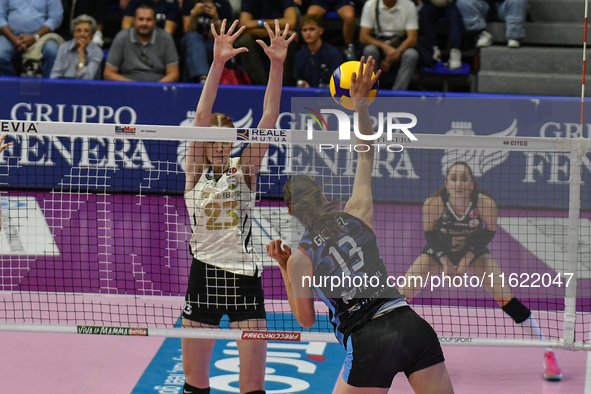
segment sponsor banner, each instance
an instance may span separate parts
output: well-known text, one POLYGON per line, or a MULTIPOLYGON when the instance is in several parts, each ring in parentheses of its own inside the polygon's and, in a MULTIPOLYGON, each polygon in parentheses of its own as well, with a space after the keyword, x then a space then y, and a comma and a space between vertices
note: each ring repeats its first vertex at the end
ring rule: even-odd
POLYGON ((148 329, 146 328, 115 327, 97 326, 77 326, 77 333, 80 334, 103 335, 135 336, 148 336, 148 329))
POLYGON ((246 340, 264 340, 287 341, 294 341, 299 342, 301 339, 301 333, 285 332, 254 331, 243 331, 241 339, 246 340))
MULTIPOLYGON (((8 167, 6 182, 9 188, 41 188, 64 191, 103 192, 182 193, 184 186, 183 164, 188 145, 186 141, 166 142, 132 139, 150 131, 149 126, 137 127, 133 125, 191 125, 195 115, 194 109, 202 88, 193 85, 121 84, 102 81, 83 83, 86 95, 80 98, 80 81, 44 80, 32 82, 15 79, 4 79, 0 110, 0 130, 9 134, 7 140, 14 143, 0 154, 0 164, 8 167), (15 123, 14 120, 31 121, 59 121, 80 123, 80 137, 56 137, 43 135, 30 123, 15 123), (113 138, 85 136, 85 122, 114 124, 113 138)), ((491 191, 496 202, 503 205, 567 208, 568 204, 569 153, 527 151, 515 137, 591 137, 591 123, 580 126, 580 102, 574 99, 539 97, 383 97, 395 93, 381 92, 370 108, 374 129, 383 133, 375 142, 383 147, 377 154, 374 178, 374 197, 381 200, 420 203, 443 184, 446 168, 455 161, 466 161, 471 165, 476 181, 491 191), (520 152, 488 148, 421 150, 407 149, 414 137, 420 142, 421 134, 472 135, 494 135, 507 138, 505 146, 520 147, 520 152)), ((286 136, 279 130, 252 130, 261 118, 265 89, 261 87, 220 87, 215 110, 231 116, 237 129, 236 138, 243 142, 271 142, 268 154, 260 168, 261 190, 264 196, 280 197, 284 182, 293 173, 309 173, 325 183, 340 179, 345 185, 326 192, 344 198, 351 192, 346 178, 353 176, 356 155, 352 140, 345 140, 345 125, 354 130, 355 122, 352 114, 336 104, 323 89, 283 89, 277 128, 300 130, 301 143, 286 146, 286 136), (323 130, 336 130, 334 147, 320 148, 309 143, 323 130)), ((590 193, 591 158, 589 154, 583 157, 583 196, 590 193)), ((590 200, 582 199, 582 208, 590 208, 590 200)))

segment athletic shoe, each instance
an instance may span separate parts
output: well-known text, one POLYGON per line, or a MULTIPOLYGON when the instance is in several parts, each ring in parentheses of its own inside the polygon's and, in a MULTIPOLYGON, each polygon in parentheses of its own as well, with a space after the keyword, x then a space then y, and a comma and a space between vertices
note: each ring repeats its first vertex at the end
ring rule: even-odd
POLYGON ((510 39, 508 41, 508 47, 513 48, 519 48, 520 46, 520 42, 518 40, 510 39))
POLYGON ((453 70, 455 69, 459 69, 461 67, 462 63, 461 59, 462 55, 460 50, 456 48, 452 48, 450 52, 448 67, 453 70))
POLYGON ((435 62, 441 62, 441 52, 438 46, 434 46, 433 49, 433 55, 432 57, 435 62))
POLYGON ((355 50, 353 44, 351 43, 350 45, 349 43, 344 51, 345 57, 347 61, 351 61, 355 60, 355 50))
POLYGON ((492 45, 492 35, 488 32, 485 30, 483 31, 482 31, 478 37, 477 43, 477 47, 486 47, 492 45))
POLYGON ((548 351, 544 353, 545 359, 544 365, 545 369, 544 374, 544 379, 551 381, 560 381, 562 377, 561 369, 556 359, 555 353, 552 351, 548 351))

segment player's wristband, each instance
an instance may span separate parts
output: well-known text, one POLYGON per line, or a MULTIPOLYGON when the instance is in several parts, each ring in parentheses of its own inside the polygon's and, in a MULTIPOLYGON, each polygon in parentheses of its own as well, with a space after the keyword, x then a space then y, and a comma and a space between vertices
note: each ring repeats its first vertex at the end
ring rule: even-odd
POLYGON ((257 21, 259 22, 257 22, 259 27, 264 27, 264 21, 266 21, 262 18, 257 21))

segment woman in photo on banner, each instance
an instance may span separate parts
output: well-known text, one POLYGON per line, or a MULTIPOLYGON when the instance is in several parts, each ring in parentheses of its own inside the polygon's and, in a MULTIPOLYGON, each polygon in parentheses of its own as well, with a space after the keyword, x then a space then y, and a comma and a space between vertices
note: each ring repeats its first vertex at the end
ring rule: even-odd
MULTIPOLYGON (((503 286, 499 278, 504 273, 492 256, 488 246, 496 234, 498 213, 496 204, 487 192, 479 189, 474 179, 472 170, 466 162, 459 161, 448 167, 444 186, 438 190, 423 203, 423 225, 427 244, 406 273, 406 284, 398 290, 410 301, 422 290, 410 277, 420 277, 426 281, 427 275, 434 276, 443 273, 463 276, 466 272, 479 278, 491 274, 495 281, 484 280, 484 286, 502 308, 523 330, 524 334, 534 339, 545 339, 538 322, 527 307, 514 297, 509 286, 503 286)), ((544 379, 551 381, 561 381, 562 373, 552 349, 546 348, 544 354, 544 379)))
MULTIPOLYGON (((190 250, 193 258, 185 301, 182 323, 186 328, 218 329, 222 316, 227 315, 233 329, 266 330, 266 317, 261 277, 262 265, 251 244, 251 223, 257 188, 257 173, 269 144, 249 144, 239 157, 230 157, 233 142, 209 141, 191 141, 185 162, 186 183, 184 196, 191 222, 192 232, 190 250)), ((223 20, 219 34, 211 27, 214 38, 214 58, 197 106, 194 127, 234 127, 229 116, 212 111, 224 65, 230 59, 248 49, 233 47, 234 42, 243 31, 244 27, 233 33, 239 21, 234 22, 226 33, 226 20, 223 20)), ((289 43, 294 40, 295 34, 288 37, 289 24, 282 33, 276 20, 274 33, 265 22, 270 39, 270 45, 258 40, 270 60, 270 74, 264 100, 263 114, 257 128, 273 129, 278 118, 282 86, 283 67, 289 43)), ((209 367, 215 339, 182 338, 183 366, 186 378, 183 394, 209 394, 209 367)), ((266 341, 237 340, 240 366, 239 384, 241 393, 260 394, 264 392, 266 341)))
MULTIPOLYGON (((289 179, 283 191, 288 212, 304 226, 305 230, 297 248, 293 250, 278 239, 267 244, 267 254, 279 263, 291 309, 299 323, 306 329, 315 324, 314 294, 328 306, 336 337, 347 351, 342 378, 338 382, 336 394, 357 393, 387 393, 397 372, 404 372, 416 394, 452 394, 453 390, 441 347, 436 334, 430 325, 411 309, 404 298, 395 288, 386 285, 387 273, 377 245, 377 237, 371 225, 374 213, 371 175, 374 159, 373 144, 367 152, 359 152, 352 193, 342 212, 337 210, 340 201, 328 202, 316 180, 308 175, 296 175, 289 179), (366 278, 370 286, 355 285, 357 278, 366 278), (336 278, 343 279, 338 286, 333 287, 336 278), (329 278, 328 283, 322 284, 324 278, 329 278)), ((369 56, 365 69, 363 56, 357 74, 353 74, 350 91, 358 117, 359 129, 365 135, 373 134, 368 107, 368 94, 381 72, 372 77, 375 61, 369 56)), ((364 144, 363 140, 357 137, 357 144, 364 144)))

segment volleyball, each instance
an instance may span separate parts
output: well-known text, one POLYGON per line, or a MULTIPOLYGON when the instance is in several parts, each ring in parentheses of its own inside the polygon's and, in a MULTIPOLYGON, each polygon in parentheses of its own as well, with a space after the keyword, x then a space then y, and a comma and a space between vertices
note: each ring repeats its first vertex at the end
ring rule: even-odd
MULTIPOLYGON (((351 79, 353 72, 358 73, 360 61, 349 61, 342 64, 332 74, 329 85, 331 94, 335 101, 347 109, 354 110, 353 102, 351 98, 349 90, 351 82, 351 79)), ((376 81, 369 94, 370 99, 368 103, 371 103, 377 94, 378 88, 378 81, 376 81)), ((372 72, 372 78, 376 74, 372 72)))

